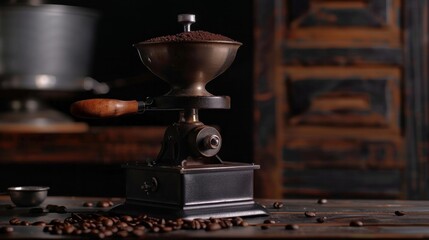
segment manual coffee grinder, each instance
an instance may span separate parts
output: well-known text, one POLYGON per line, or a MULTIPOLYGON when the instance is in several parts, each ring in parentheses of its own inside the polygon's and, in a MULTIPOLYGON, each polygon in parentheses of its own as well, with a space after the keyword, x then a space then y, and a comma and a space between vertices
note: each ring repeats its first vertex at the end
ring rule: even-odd
MULTIPOLYGON (((143 163, 129 163, 124 166, 126 170, 126 203, 111 210, 116 213, 137 215, 143 213, 158 217, 173 218, 202 218, 265 215, 267 211, 253 200, 253 174, 258 165, 222 161, 217 154, 222 146, 222 139, 218 130, 199 121, 198 109, 230 109, 230 100, 229 96, 215 96, 204 89, 207 83, 222 73, 232 64, 241 43, 233 41, 201 40, 203 41, 140 42, 134 45, 138 50, 142 62, 156 75, 170 84, 171 90, 163 96, 148 98, 144 101, 123 101, 111 99, 95 99, 79 101, 73 104, 71 110, 74 115, 82 117, 110 117, 142 112, 150 110, 179 110, 179 121, 168 127, 165 133, 161 150, 156 160, 143 163)), ((184 24, 185 32, 190 30, 190 26, 195 20, 195 15, 183 14, 178 16, 178 21, 184 24)))

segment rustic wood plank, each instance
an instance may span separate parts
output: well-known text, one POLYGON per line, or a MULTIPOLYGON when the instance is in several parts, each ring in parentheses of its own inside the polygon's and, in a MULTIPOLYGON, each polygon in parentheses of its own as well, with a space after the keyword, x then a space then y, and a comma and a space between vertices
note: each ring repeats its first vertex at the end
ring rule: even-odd
POLYGON ((283 48, 283 64, 292 65, 342 65, 340 66, 349 65, 372 65, 376 64, 381 65, 399 65, 403 63, 402 49, 398 48, 374 47, 368 47, 364 48, 360 47, 354 48, 301 48, 289 47, 286 43, 283 48))
POLYGON ((82 133, 38 134, 14 133, 4 133, 0 134, 0 164, 15 163, 77 163, 90 164, 99 163, 104 164, 131 161, 142 161, 148 158, 155 158, 158 154, 165 129, 164 127, 93 127, 87 132, 82 133))
POLYGON ((429 198, 429 177, 428 173, 429 153, 429 143, 428 139, 429 133, 429 75, 428 71, 429 53, 427 40, 429 36, 428 21, 428 15, 429 5, 427 1, 423 0, 405 1, 404 9, 405 31, 404 60, 405 58, 404 75, 404 108, 405 112, 404 116, 405 136, 407 148, 406 156, 408 164, 408 191, 409 197, 414 199, 429 198))
POLYGON ((279 39, 279 29, 284 24, 282 12, 284 7, 282 1, 274 0, 255 0, 254 5, 255 13, 254 30, 255 49, 254 52, 254 90, 254 132, 253 151, 255 162, 261 165, 261 169, 255 172, 255 195, 263 197, 281 197, 281 169, 278 159, 276 128, 276 103, 275 84, 274 80, 275 76, 276 57, 278 53, 276 49, 279 39))
POLYGON ((327 169, 331 168, 362 169, 404 169, 406 163, 403 158, 402 142, 395 142, 388 139, 384 141, 373 141, 365 139, 358 139, 342 138, 332 139, 320 137, 316 138, 309 138, 299 137, 285 140, 282 155, 285 169, 327 169))
POLYGON ((370 67, 288 67, 284 69, 285 77, 283 86, 279 86, 285 89, 280 95, 284 95, 282 105, 289 105, 285 108, 285 124, 296 125, 312 125, 346 127, 370 127, 389 128, 396 132, 400 128, 401 118, 400 104, 401 94, 401 89, 400 73, 398 68, 380 68, 376 71, 370 67))
POLYGON ((402 173, 399 169, 385 170, 362 169, 358 170, 354 169, 335 169, 331 168, 309 169, 292 169, 288 168, 284 170, 284 197, 314 196, 316 195, 333 198, 373 197, 396 198, 402 197, 402 182, 403 180, 402 173))
POLYGON ((401 37, 400 23, 401 15, 401 0, 381 0, 363 1, 359 0, 349 1, 317 1, 319 0, 293 1, 289 0, 286 5, 287 6, 286 21, 287 31, 284 36, 285 40, 291 48, 298 47, 304 47, 308 48, 315 47, 328 47, 332 48, 339 47, 375 47, 373 46, 400 48, 402 44, 401 37))

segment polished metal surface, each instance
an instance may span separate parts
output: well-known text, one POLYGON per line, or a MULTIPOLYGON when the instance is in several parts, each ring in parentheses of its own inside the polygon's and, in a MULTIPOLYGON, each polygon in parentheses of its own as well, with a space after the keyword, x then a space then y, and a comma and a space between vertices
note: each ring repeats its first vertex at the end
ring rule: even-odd
POLYGON ((215 167, 208 165, 193 166, 187 171, 188 167, 175 167, 143 166, 130 164, 126 165, 127 177, 126 201, 124 205, 116 207, 113 212, 132 215, 143 212, 149 213, 153 216, 172 218, 186 218, 190 219, 197 218, 222 217, 266 215, 267 211, 259 205, 253 201, 253 171, 260 167, 257 165, 249 164, 225 163, 215 167))
POLYGON ((191 42, 142 42, 134 45, 138 50, 140 58, 146 67, 156 75, 170 84, 171 88, 170 92, 165 95, 169 96, 214 96, 205 89, 206 84, 227 70, 234 60, 238 49, 242 44, 238 42, 228 41, 193 41, 191 42))
POLYGON ((178 22, 183 24, 184 28, 184 32, 188 32, 191 31, 190 26, 191 28, 191 24, 196 22, 196 19, 194 14, 179 14, 178 17, 178 22))
POLYGON ((61 123, 72 123, 73 121, 70 117, 54 109, 50 108, 39 99, 35 98, 24 98, 22 99, 18 99, 4 100, 0 102, 0 127, 4 124, 9 125, 23 125, 44 126, 48 127, 52 124, 61 123))
POLYGON ((39 186, 21 186, 17 187, 9 187, 8 190, 11 200, 16 206, 21 207, 32 207, 40 205, 46 198, 48 193, 49 187, 39 186))
POLYGON ((11 4, 0 7, 0 36, 1 40, 0 53, 0 88, 5 89, 59 90, 85 90, 84 82, 89 72, 90 63, 96 23, 98 17, 97 13, 89 9, 71 6, 43 4, 37 5, 11 4))

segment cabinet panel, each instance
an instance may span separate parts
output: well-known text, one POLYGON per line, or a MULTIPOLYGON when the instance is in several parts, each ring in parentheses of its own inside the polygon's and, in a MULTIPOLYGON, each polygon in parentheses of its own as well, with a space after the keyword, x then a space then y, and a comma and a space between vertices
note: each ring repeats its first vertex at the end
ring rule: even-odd
POLYGON ((297 170, 286 169, 283 173, 284 179, 283 184, 284 188, 283 192, 285 197, 291 197, 307 195, 308 196, 320 196, 318 197, 328 196, 336 198, 364 197, 383 198, 398 198, 402 196, 403 189, 402 178, 403 173, 399 170, 394 169, 390 170, 374 170, 334 169, 327 168, 323 169, 297 170))
POLYGON ((350 0, 346 1, 332 0, 291 0, 286 2, 287 11, 285 21, 285 38, 292 47, 307 47, 319 45, 342 46, 382 46, 399 47, 401 42, 400 35, 400 0, 350 0))
POLYGON ((287 105, 285 117, 286 121, 286 125, 311 125, 345 127, 374 127, 389 128, 397 132, 400 127, 400 73, 399 69, 391 68, 378 69, 368 68, 337 68, 303 67, 301 68, 286 68, 285 73, 284 85, 285 91, 278 93, 284 97, 285 102, 279 102, 287 105))
POLYGON ((328 168, 336 168, 373 169, 385 169, 402 168, 405 166, 403 159, 401 142, 399 138, 373 139, 345 137, 321 137, 316 131, 313 137, 303 137, 289 138, 285 140, 282 151, 283 165, 284 169, 305 169, 328 168))

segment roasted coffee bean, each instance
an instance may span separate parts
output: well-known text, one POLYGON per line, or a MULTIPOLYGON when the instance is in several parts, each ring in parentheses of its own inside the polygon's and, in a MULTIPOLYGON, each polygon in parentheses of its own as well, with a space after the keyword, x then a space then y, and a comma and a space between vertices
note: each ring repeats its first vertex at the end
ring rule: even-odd
POLYGON ((37 226, 46 226, 46 223, 43 221, 38 221, 33 223, 30 225, 37 226))
POLYGON ((243 221, 238 225, 244 227, 250 226, 249 225, 249 223, 245 221, 243 221))
POLYGON ((110 207, 114 206, 114 203, 113 202, 109 200, 110 201, 107 201, 110 207))
POLYGON ((274 220, 270 219, 266 219, 266 221, 265 219, 263 223, 266 224, 274 224, 277 222, 274 220))
POLYGON ((192 224, 191 228, 195 230, 201 229, 201 223, 199 221, 195 220, 191 222, 193 223, 192 224))
POLYGON ((108 201, 101 201, 97 202, 97 206, 96 204, 97 207, 106 208, 110 207, 110 205, 108 201))
POLYGON ((285 230, 298 230, 299 229, 299 225, 295 224, 288 224, 285 226, 285 230))
POLYGON ((52 219, 54 220, 51 220, 49 224, 52 225, 54 225, 61 224, 61 220, 57 219, 52 219))
POLYGON ((109 237, 113 235, 113 232, 110 230, 106 230, 103 232, 106 237, 109 237))
POLYGON ((19 225, 26 226, 32 225, 29 223, 31 222, 26 221, 21 221, 19 225))
POLYGON ((104 239, 106 237, 104 233, 103 232, 100 232, 91 234, 94 238, 100 239, 104 239))
POLYGON ((303 214, 307 217, 316 217, 316 213, 314 212, 307 211, 303 214))
POLYGON ((173 231, 173 229, 174 228, 165 226, 160 228, 160 232, 163 232, 164 233, 173 231))
POLYGON ((276 202, 273 203, 273 208, 278 209, 280 209, 285 205, 281 202, 276 201, 276 202))
POLYGON ((361 221, 354 220, 350 222, 349 226, 358 227, 362 227, 363 226, 363 222, 361 221))
POLYGON ((222 220, 218 223, 220 224, 222 228, 229 228, 233 227, 233 225, 231 221, 229 220, 222 220))
POLYGON ((74 232, 75 228, 74 226, 70 225, 65 227, 64 226, 64 231, 66 234, 70 234, 74 232))
POLYGON ((321 198, 322 199, 318 199, 317 203, 320 204, 325 204, 329 201, 327 199, 321 198))
POLYGON ((127 237, 129 233, 126 231, 118 231, 116 234, 116 236, 123 237, 121 238, 126 238, 127 237))
POLYGON ((60 213, 66 213, 66 207, 64 206, 55 205, 51 204, 49 204, 44 208, 47 208, 45 209, 49 211, 47 212, 60 213))
POLYGON ((151 229, 151 231, 155 233, 159 232, 160 230, 160 228, 156 226, 151 229))
POLYGON ((93 207, 94 205, 94 203, 90 202, 84 202, 83 205, 85 207, 93 207))
POLYGON ((137 237, 140 237, 144 235, 145 234, 144 230, 136 229, 133 231, 132 230, 132 234, 137 237))
POLYGON ((324 223, 327 219, 327 217, 323 216, 324 217, 320 217, 316 219, 318 223, 324 223))
POLYGON ((404 216, 405 214, 405 212, 401 211, 396 211, 394 212, 396 216, 404 216))
POLYGON ((265 230, 269 228, 269 225, 266 224, 274 224, 275 222, 276 221, 269 219, 267 219, 263 221, 264 222, 262 223, 266 225, 263 225, 262 224, 261 229, 265 230))
POLYGON ((18 218, 13 218, 9 220, 9 223, 12 225, 19 225, 21 222, 22 221, 18 218))
POLYGON ((222 229, 221 225, 218 223, 210 223, 210 225, 209 223, 205 229, 207 231, 214 231, 222 229))
POLYGON ((62 229, 53 229, 54 230, 50 232, 53 234, 60 235, 64 234, 63 233, 62 229))
POLYGON ((102 223, 103 225, 109 227, 113 226, 114 224, 113 220, 112 220, 108 218, 104 219, 103 218, 102 223))
POLYGON ((121 221, 128 222, 132 222, 133 220, 134 219, 130 216, 126 215, 121 217, 121 221))
POLYGON ((51 232, 53 228, 51 227, 53 226, 46 226, 43 228, 43 232, 51 232))
POLYGON ((242 221, 243 223, 243 219, 239 217, 235 217, 237 218, 232 219, 232 224, 233 222, 234 226, 239 226, 242 221))
POLYGON ((2 226, 4 227, 0 227, 0 233, 4 234, 5 233, 12 233, 14 230, 14 228, 10 226, 2 226))

